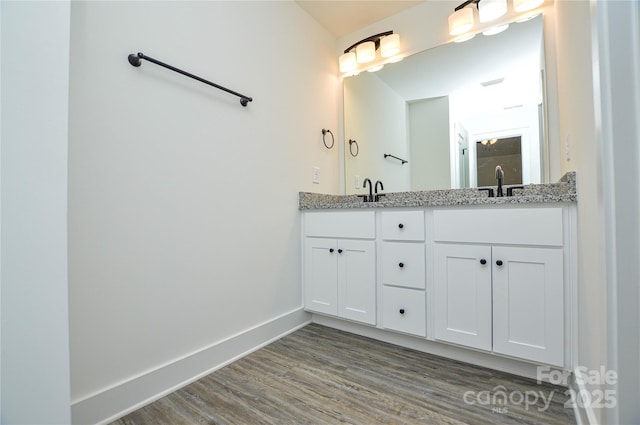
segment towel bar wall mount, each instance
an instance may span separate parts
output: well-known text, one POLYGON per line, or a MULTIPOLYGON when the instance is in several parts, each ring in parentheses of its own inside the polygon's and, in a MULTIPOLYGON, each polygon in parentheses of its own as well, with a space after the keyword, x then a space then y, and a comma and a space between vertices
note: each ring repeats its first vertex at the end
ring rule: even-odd
POLYGON ((191 78, 214 87, 221 90, 236 96, 240 97, 240 102, 243 107, 247 106, 248 102, 252 102, 252 97, 244 95, 209 81, 190 73, 162 62, 156 59, 150 57, 140 52, 136 54, 129 54, 128 61, 133 67, 141 67, 141 60, 143 59, 191 78))

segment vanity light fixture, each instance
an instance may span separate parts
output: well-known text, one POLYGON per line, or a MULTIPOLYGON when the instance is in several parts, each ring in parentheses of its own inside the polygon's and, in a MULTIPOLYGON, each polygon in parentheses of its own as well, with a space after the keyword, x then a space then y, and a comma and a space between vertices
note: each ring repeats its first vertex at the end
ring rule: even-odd
MULTIPOLYGON (((339 58, 339 66, 340 72, 347 73, 352 73, 357 70, 358 64, 371 62, 375 60, 379 49, 381 58, 392 58, 386 62, 398 61, 393 57, 398 54, 400 50, 400 38, 398 34, 394 34, 393 31, 387 31, 382 33, 371 36, 359 41, 348 48, 344 52, 339 58)), ((372 72, 381 68, 380 63, 369 69, 372 72)))
MULTIPOLYGON (((473 28, 475 24, 474 19, 474 10, 473 5, 476 5, 478 12, 478 19, 481 24, 493 21, 506 15, 508 11, 508 5, 507 0, 468 0, 455 8, 453 13, 448 18, 449 35, 457 37, 452 41, 457 42, 467 41, 475 36, 475 33, 469 33, 473 28)), ((544 3, 544 0, 512 0, 513 4, 513 10, 516 14, 531 11, 544 3)), ((489 28, 481 29, 483 35, 492 35, 500 33, 508 28, 508 23, 503 22, 489 28)), ((517 22, 530 19, 538 14, 535 11, 519 18, 520 20, 516 19, 517 22)))

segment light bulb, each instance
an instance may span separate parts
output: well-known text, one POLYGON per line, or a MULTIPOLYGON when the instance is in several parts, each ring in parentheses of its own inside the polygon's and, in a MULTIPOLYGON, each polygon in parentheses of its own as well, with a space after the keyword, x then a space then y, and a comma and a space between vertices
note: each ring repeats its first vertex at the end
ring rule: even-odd
POLYGON ((507 10, 507 4, 506 0, 482 0, 478 3, 479 17, 479 21, 482 23, 489 22, 498 18, 506 14, 507 10))
POLYGON ((381 56, 387 58, 385 57, 390 57, 396 55, 400 50, 400 39, 399 34, 390 34, 390 35, 383 37, 380 42, 380 46, 381 56))
POLYGON ((468 31, 473 27, 474 23, 473 13, 473 9, 468 7, 456 11, 448 17, 449 31, 450 35, 454 36, 462 34, 468 31))
POLYGON ((339 57, 339 66, 340 72, 346 73, 347 72, 351 72, 356 69, 357 64, 356 63, 356 54, 352 52, 349 52, 344 54, 339 57))
POLYGON ((375 59, 375 44, 372 40, 368 42, 360 43, 356 48, 356 55, 358 63, 366 63, 371 61, 375 59))

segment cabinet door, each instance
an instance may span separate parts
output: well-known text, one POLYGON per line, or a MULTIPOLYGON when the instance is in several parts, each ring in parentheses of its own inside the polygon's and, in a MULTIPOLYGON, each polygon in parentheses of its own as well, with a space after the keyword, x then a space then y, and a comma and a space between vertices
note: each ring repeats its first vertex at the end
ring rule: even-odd
POLYGON ((434 251, 434 287, 435 315, 434 322, 436 339, 484 350, 492 350, 492 317, 491 308, 492 298, 491 275, 491 248, 487 246, 477 246, 450 244, 435 244, 434 251))
POLYGON ((337 243, 335 239, 310 238, 305 238, 304 287, 304 295, 305 309, 317 312, 334 315, 338 315, 337 300, 337 243))
POLYGON ((375 241, 338 240, 338 316, 345 318, 369 324, 375 324, 376 289, 375 274, 375 241))
POLYGON ((494 352, 558 366, 563 366, 563 338, 564 330, 563 293, 563 255, 561 249, 515 247, 493 247, 493 313, 494 323, 493 346, 494 352))

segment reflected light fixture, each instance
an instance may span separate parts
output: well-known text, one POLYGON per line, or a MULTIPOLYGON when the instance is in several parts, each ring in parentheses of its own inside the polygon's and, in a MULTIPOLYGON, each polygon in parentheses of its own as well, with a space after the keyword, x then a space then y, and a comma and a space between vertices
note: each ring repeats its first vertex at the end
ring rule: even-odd
POLYGON ((474 33, 467 33, 469 34, 465 34, 458 37, 453 40, 454 43, 459 43, 467 41, 475 37, 476 34, 474 33))
POLYGON ((490 28, 482 32, 483 35, 488 36, 498 34, 506 30, 509 26, 509 24, 505 24, 501 25, 498 25, 490 28))
MULTIPOLYGON (((394 34, 393 31, 389 31, 371 36, 359 41, 348 48, 344 52, 339 58, 339 66, 340 72, 347 73, 352 73, 357 69, 358 64, 367 63, 375 60, 377 55, 376 51, 380 50, 380 58, 389 58, 398 54, 400 50, 400 38, 398 34, 394 34)), ((371 67, 376 68, 377 66, 371 67)))

